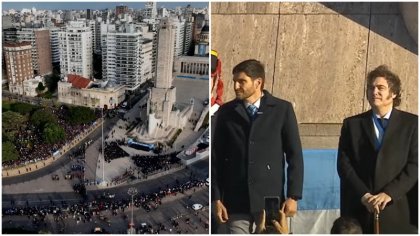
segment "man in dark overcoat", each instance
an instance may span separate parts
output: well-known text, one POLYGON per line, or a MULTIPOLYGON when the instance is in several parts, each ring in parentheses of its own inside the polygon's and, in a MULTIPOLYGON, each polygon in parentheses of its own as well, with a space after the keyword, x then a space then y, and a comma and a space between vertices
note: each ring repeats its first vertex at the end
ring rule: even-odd
POLYGON ((277 196, 280 200, 280 206, 284 206, 286 215, 293 216, 297 210, 297 200, 302 199, 303 169, 303 158, 296 117, 291 103, 273 96, 263 88, 265 77, 264 67, 259 61, 250 59, 242 62, 233 68, 233 79, 236 98, 220 107, 218 111, 217 123, 214 132, 212 152, 212 199, 215 203, 216 217, 219 223, 226 224, 229 233, 240 233, 244 234, 253 232, 261 212, 264 208, 264 198, 270 196, 277 196), (287 185, 287 192, 284 190, 287 185))
POLYGON ((371 110, 344 120, 339 141, 338 160, 338 173, 341 181, 341 215, 352 217, 359 220, 365 233, 374 233, 374 218, 377 213, 379 217, 379 233, 392 233, 396 234, 417 232, 417 220, 418 145, 418 116, 396 109, 401 100, 401 83, 399 77, 384 66, 379 66, 368 74, 366 93, 371 110))

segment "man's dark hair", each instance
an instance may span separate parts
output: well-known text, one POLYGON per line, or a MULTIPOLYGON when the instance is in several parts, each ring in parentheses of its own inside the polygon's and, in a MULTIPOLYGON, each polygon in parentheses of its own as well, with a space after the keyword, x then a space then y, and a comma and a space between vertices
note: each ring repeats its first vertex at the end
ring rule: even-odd
POLYGON ((362 229, 360 224, 356 219, 348 217, 340 217, 334 221, 333 226, 331 229, 331 234, 363 234, 362 229))
POLYGON ((265 74, 264 65, 259 61, 254 59, 251 59, 243 61, 234 67, 232 71, 232 74, 234 74, 242 72, 253 79, 254 80, 258 78, 262 78, 262 84, 261 89, 263 89, 263 87, 265 79, 265 74))
POLYGON ((380 65, 368 74, 367 79, 367 86, 369 87, 377 77, 384 77, 387 82, 391 92, 395 94, 396 96, 393 100, 393 106, 396 107, 400 105, 401 101, 401 82, 399 77, 391 71, 390 71, 386 65, 380 65))

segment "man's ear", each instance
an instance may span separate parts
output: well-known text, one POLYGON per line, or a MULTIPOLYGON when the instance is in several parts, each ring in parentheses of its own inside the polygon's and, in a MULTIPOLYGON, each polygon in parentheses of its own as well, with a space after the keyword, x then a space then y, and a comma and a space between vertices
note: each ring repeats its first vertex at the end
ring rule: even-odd
POLYGON ((254 85, 255 83, 255 88, 257 88, 262 85, 262 79, 261 78, 257 78, 256 80, 255 78, 255 82, 254 85))

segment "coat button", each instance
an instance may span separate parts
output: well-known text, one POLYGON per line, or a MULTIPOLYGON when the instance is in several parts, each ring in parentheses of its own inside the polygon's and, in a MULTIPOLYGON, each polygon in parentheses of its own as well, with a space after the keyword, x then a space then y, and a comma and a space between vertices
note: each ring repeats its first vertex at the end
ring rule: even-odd
POLYGON ((252 145, 256 143, 255 142, 251 140, 249 143, 252 145))

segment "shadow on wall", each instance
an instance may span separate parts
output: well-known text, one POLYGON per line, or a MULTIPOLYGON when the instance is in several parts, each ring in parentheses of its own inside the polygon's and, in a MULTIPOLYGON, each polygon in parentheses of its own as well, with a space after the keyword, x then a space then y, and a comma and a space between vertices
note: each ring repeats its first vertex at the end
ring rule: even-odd
POLYGON ((418 56, 417 28, 418 26, 418 7, 417 2, 412 3, 408 2, 404 3, 395 3, 397 2, 390 3, 376 2, 368 3, 347 3, 347 4, 332 2, 324 2, 323 5, 328 8, 367 28, 377 34, 391 41, 418 56), (370 18, 367 24, 361 20, 360 15, 370 15, 370 18))

